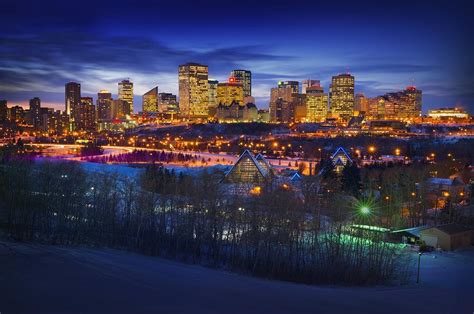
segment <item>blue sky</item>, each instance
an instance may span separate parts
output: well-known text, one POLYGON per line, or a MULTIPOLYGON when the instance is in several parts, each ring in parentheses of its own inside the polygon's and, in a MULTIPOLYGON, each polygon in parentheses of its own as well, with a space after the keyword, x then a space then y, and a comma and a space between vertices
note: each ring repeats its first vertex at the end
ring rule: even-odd
POLYGON ((140 95, 158 84, 160 91, 177 93, 177 66, 188 61, 209 64, 210 78, 225 80, 233 68, 244 68, 253 72, 253 92, 259 107, 267 107, 270 90, 280 80, 320 79, 326 91, 332 75, 348 71, 356 77, 356 91, 373 96, 400 89, 412 84, 423 90, 424 109, 443 106, 461 106, 474 113, 472 42, 474 23, 470 17, 468 1, 451 1, 437 4, 432 1, 324 1, 248 1, 214 1, 134 1, 130 0, 100 1, 46 1, 4 0, 0 3, 0 98, 9 99, 9 104, 24 103, 30 98, 39 96, 45 106, 64 107, 64 83, 72 80, 81 82, 84 95, 93 96, 101 89, 108 89, 116 95, 118 81, 129 77, 135 84, 136 101, 140 110, 140 95))

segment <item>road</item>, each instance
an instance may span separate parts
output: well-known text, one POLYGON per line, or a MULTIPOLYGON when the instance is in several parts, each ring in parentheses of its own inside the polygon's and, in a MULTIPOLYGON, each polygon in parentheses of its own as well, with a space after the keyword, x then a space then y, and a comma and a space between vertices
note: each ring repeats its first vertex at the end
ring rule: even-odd
POLYGON ((465 253, 423 257, 422 284, 402 287, 348 288, 310 286, 248 277, 244 276, 132 253, 108 249, 74 248, 0 242, 0 310, 1 314, 16 313, 232 313, 393 313, 472 313, 474 309, 474 286, 471 281, 474 276, 474 249, 465 253))

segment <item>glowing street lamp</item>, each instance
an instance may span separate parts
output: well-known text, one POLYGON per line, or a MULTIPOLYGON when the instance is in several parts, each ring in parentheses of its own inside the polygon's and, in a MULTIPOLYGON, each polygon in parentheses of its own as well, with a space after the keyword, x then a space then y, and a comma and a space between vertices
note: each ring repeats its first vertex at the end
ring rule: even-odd
POLYGON ((372 153, 374 153, 376 149, 375 146, 370 146, 369 148, 369 152, 372 153))
POLYGON ((398 156, 399 156, 401 151, 400 148, 396 148, 395 150, 395 154, 398 156))
POLYGON ((360 209, 360 213, 364 215, 369 215, 371 212, 370 208, 367 206, 362 206, 360 209))

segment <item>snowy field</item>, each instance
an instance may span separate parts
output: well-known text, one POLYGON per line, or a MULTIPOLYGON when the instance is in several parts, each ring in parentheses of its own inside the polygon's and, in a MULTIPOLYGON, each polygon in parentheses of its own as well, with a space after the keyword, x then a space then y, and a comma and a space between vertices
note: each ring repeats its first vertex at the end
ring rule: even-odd
POLYGON ((474 249, 453 253, 440 253, 424 255, 422 261, 421 284, 398 287, 355 288, 351 287, 320 287, 266 280, 239 275, 132 253, 108 249, 72 248, 0 242, 0 310, 1 314, 16 313, 223 313, 399 313, 474 313, 474 249))

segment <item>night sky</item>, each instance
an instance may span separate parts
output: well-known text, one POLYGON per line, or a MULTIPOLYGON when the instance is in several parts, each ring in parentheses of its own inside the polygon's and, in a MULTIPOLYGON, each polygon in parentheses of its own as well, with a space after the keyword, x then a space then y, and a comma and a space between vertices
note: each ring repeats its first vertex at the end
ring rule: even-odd
POLYGON ((136 109, 141 110, 141 95, 158 84, 160 92, 178 92, 177 73, 179 64, 192 61, 209 65, 209 78, 225 80, 233 68, 250 69, 253 74, 253 93, 260 108, 267 107, 270 90, 280 80, 320 79, 326 92, 332 75, 349 71, 356 77, 356 92, 363 92, 370 97, 397 90, 413 84, 423 90, 423 111, 434 107, 461 106, 474 114, 473 17, 467 1, 323 1, 261 1, 257 0, 215 1, 134 1, 130 0, 98 1, 82 0, 78 1, 2 0, 0 4, 0 99, 9 99, 9 105, 26 103, 29 98, 40 96, 44 105, 64 109, 64 84, 69 81, 81 82, 84 95, 95 97, 99 89, 108 89, 116 95, 118 81, 129 78, 135 83, 136 109))

